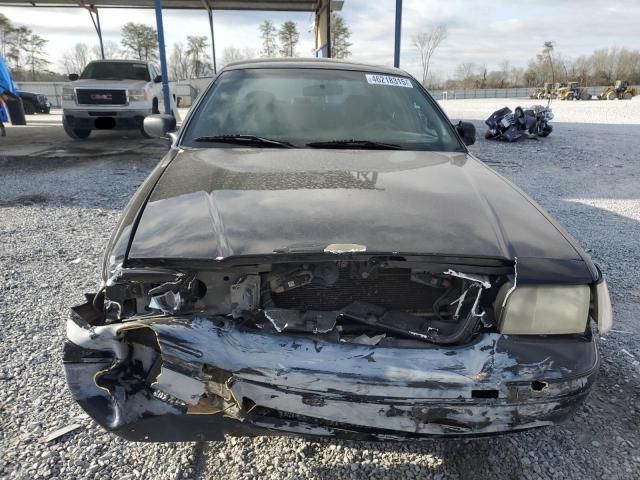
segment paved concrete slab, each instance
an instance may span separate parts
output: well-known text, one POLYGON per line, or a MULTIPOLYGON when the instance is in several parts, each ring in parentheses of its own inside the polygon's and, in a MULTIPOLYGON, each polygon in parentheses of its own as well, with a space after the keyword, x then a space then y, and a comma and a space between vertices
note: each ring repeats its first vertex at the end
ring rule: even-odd
MULTIPOLYGON (((68 137, 62 128, 62 110, 52 110, 51 114, 27 115, 27 126, 13 126, 6 123, 7 137, 0 137, 0 159, 28 157, 55 158, 74 157, 91 157, 116 155, 139 151, 148 147, 162 145, 165 141, 158 139, 146 139, 136 130, 103 131, 97 130, 92 132, 91 136, 85 140, 75 140, 68 137)), ((180 110, 183 118, 188 110, 180 110)))

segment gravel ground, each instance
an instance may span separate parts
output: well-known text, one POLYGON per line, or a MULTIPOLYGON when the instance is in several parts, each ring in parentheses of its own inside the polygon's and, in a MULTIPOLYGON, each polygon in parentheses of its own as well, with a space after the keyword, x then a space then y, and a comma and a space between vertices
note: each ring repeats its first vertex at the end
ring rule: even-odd
MULTIPOLYGON (((128 443, 104 432, 85 417, 67 392, 60 361, 67 307, 81 301, 83 292, 96 290, 101 251, 127 200, 159 158, 159 148, 144 155, 75 161, 38 159, 1 166, 0 197, 0 358, 0 478, 174 479, 178 478, 263 479, 297 479, 486 478, 505 479, 526 478, 559 479, 587 478, 640 479, 640 331, 636 318, 640 297, 640 199, 638 195, 640 138, 633 126, 563 123, 544 141, 529 140, 514 144, 492 143, 480 137, 472 149, 476 155, 523 188, 563 223, 603 268, 610 281, 616 319, 615 330, 602 339, 602 370, 598 384, 589 400, 572 420, 561 426, 495 438, 472 440, 433 440, 407 444, 315 441, 287 437, 232 439, 217 443, 154 444, 128 443), (49 432, 75 423, 81 427, 52 442, 41 441, 49 432)), ((609 102, 606 108, 616 108, 623 102, 609 102)))

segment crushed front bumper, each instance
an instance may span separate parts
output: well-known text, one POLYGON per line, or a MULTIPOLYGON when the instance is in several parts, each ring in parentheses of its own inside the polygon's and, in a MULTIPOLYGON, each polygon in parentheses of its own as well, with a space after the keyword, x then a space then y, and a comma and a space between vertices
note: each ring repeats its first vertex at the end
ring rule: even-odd
POLYGON ((459 347, 387 348, 330 342, 300 336, 242 331, 222 318, 184 317, 155 317, 94 328, 74 312, 68 322, 68 341, 65 348, 64 363, 68 385, 75 399, 102 427, 132 441, 173 441, 222 440, 225 435, 259 435, 288 433, 372 440, 422 438, 432 436, 478 436, 526 429, 554 424, 568 417, 588 395, 599 367, 595 338, 531 338, 486 334, 472 344, 459 347), (231 409, 202 409, 198 400, 214 391, 228 398, 231 409))

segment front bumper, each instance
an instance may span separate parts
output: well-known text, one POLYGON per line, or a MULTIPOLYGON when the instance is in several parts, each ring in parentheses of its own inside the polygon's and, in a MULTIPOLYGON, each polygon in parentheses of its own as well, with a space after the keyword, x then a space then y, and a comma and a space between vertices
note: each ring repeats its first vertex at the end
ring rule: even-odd
POLYGON ((433 436, 482 436, 551 425, 569 417, 589 393, 599 367, 595 338, 530 338, 485 334, 473 344, 460 347, 384 348, 332 342, 291 335, 272 335, 239 330, 221 318, 158 317, 107 326, 92 327, 74 313, 68 322, 68 341, 65 348, 64 363, 68 385, 76 401, 104 428, 132 441, 184 441, 224 439, 224 435, 260 435, 289 433, 371 440, 422 438, 433 436), (203 394, 224 389, 237 408, 216 411, 199 408, 203 394))
POLYGON ((79 129, 137 129, 141 127, 145 117, 152 114, 151 108, 137 109, 132 109, 128 108, 124 109, 120 106, 115 106, 108 109, 101 106, 89 109, 64 109, 63 113, 64 121, 70 128, 79 129))

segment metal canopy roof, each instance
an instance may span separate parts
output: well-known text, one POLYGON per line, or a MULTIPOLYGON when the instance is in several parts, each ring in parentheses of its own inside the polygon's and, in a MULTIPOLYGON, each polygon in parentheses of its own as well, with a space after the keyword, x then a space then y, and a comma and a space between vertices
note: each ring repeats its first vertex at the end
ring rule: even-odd
MULTIPOLYGON (((319 6, 322 2, 318 0, 253 0, 249 1, 235 0, 162 0, 162 9, 200 9, 208 7, 214 10, 251 10, 274 11, 289 11, 312 12, 317 11, 319 6)), ((154 8, 154 0, 0 0, 0 5, 8 6, 59 7, 75 7, 82 6, 102 8, 154 8)), ((343 1, 331 1, 331 8, 334 12, 342 9, 343 1)))

